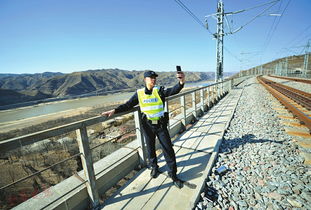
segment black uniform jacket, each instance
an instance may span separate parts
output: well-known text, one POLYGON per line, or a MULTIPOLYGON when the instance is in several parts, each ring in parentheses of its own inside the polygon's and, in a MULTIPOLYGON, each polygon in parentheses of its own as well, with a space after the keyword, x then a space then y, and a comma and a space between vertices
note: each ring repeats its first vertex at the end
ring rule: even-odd
MULTIPOLYGON (((177 84, 171 88, 169 88, 165 89, 164 86, 160 86, 159 94, 162 100, 163 104, 165 103, 165 97, 166 97, 177 94, 180 92, 184 85, 182 85, 179 83, 177 84)), ((127 111, 131 109, 139 103, 137 91, 135 93, 126 103, 119 106, 115 109, 115 113, 118 113, 127 111)), ((150 95, 152 94, 152 90, 148 90, 145 86, 145 93, 150 95)))

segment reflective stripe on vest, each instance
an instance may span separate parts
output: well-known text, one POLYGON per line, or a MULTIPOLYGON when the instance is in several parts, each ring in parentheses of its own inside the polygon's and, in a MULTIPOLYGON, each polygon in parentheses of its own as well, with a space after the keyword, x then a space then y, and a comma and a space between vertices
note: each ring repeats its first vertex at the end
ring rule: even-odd
POLYGON ((146 113, 147 119, 152 120, 158 120, 161 118, 160 117, 164 116, 164 106, 162 100, 159 95, 158 90, 159 92, 159 88, 158 87, 154 87, 151 95, 145 94, 145 88, 144 88, 137 90, 138 97, 140 109, 145 115, 146 113))

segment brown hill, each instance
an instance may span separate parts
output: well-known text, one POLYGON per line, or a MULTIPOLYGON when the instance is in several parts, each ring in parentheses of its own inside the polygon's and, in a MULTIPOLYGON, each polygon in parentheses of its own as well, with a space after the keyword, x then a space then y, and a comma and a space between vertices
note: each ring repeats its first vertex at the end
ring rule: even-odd
POLYGON ((1 89, 0 90, 0 105, 6 105, 20 103, 36 100, 46 99, 47 98, 52 97, 37 90, 35 91, 24 91, 18 92, 13 90, 1 89))
MULTIPOLYGON (((16 103, 53 97, 75 96, 76 95, 87 94, 96 91, 103 93, 110 91, 121 90, 131 88, 138 88, 143 86, 143 75, 144 71, 131 71, 115 69, 105 69, 101 70, 92 70, 72 73, 68 74, 56 73, 31 74, 11 75, 0 76, 0 88, 7 90, 0 92, 0 98, 6 95, 10 95, 10 100, 5 101, 1 100, 0 105, 16 103), (10 94, 7 91, 11 90, 10 94)), ((187 82, 196 82, 210 80, 214 79, 214 72, 186 72, 187 82)), ((176 84, 176 72, 159 72, 159 77, 157 83, 160 85, 170 86, 176 84)))

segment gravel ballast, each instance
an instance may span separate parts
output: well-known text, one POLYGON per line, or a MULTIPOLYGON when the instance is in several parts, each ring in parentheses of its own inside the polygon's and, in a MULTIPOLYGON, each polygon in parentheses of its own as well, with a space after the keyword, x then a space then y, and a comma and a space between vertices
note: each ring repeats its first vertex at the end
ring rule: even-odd
POLYGON ((299 149, 292 140, 292 137, 286 134, 283 126, 277 116, 278 114, 272 107, 278 103, 257 81, 254 77, 245 82, 246 83, 241 97, 236 109, 236 111, 220 147, 219 154, 211 173, 207 180, 205 189, 201 194, 201 199, 197 204, 195 209, 291 209, 299 208, 302 209, 311 209, 311 172, 310 167, 303 164, 304 160, 299 154, 299 149), (223 173, 217 173, 217 169, 222 166, 226 168, 223 173))

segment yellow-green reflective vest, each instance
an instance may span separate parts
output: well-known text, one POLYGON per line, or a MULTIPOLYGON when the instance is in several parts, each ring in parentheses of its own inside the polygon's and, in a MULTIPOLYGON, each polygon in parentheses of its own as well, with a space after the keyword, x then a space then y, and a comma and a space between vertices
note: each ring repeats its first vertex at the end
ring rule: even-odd
POLYGON ((159 87, 154 87, 151 95, 145 94, 145 88, 139 89, 137 91, 139 103, 140 108, 143 113, 146 114, 148 120, 159 120, 164 114, 164 106, 162 100, 159 95, 159 87))

